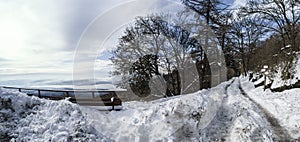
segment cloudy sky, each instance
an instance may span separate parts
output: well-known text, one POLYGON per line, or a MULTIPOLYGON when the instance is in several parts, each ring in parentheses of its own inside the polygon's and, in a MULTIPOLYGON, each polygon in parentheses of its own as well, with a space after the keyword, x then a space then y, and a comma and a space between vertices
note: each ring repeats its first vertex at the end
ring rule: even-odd
MULTIPOLYGON (((8 81, 25 80, 72 80, 73 78, 74 61, 75 53, 78 52, 78 43, 90 41, 87 39, 81 41, 89 29, 93 29, 93 24, 105 13, 123 4, 132 2, 134 0, 55 0, 30 0, 26 1, 22 0, 2 0, 0 3, 0 74, 0 82, 5 83, 8 81)), ((100 58, 100 60, 94 60, 98 78, 105 81, 109 80, 109 74, 106 72, 111 69, 108 66, 109 62, 100 58)), ((245 1, 236 0, 234 3, 233 0, 227 0, 225 1, 239 5, 245 1)), ((121 19, 122 14, 119 15, 115 13, 111 19, 121 19)), ((117 12, 125 13, 131 9, 121 9, 117 12)), ((100 46, 99 43, 89 42, 92 46, 100 46)), ((105 29, 104 25, 99 29, 105 29)), ((94 51, 103 52, 98 49, 94 51)), ((146 4, 139 7, 148 6, 146 4)), ((85 59, 79 58, 79 61, 85 59)), ((129 20, 125 18, 123 20, 129 20)))
POLYGON ((89 23, 98 15, 104 12, 110 8, 118 4, 122 0, 111 0, 107 1, 91 0, 87 2, 82 0, 65 0, 61 1, 45 0, 41 1, 37 0, 26 1, 20 0, 9 1, 11 0, 5 0, 0 2, 0 50, 0 75, 1 79, 8 79, 37 78, 51 78, 55 77, 59 78, 72 79, 72 69, 74 52, 80 36, 89 23))

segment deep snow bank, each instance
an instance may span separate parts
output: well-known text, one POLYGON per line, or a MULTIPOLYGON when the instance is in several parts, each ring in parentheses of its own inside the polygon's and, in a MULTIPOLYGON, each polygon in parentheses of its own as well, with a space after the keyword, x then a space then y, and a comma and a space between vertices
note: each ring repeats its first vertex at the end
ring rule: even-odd
POLYGON ((96 129, 103 134, 117 141, 197 141, 195 142, 202 141, 204 142, 209 141, 271 141, 275 137, 272 130, 262 112, 248 99, 243 96, 239 89, 239 81, 237 78, 234 82, 230 81, 226 82, 208 90, 202 90, 195 93, 184 95, 148 102, 129 102, 125 103, 121 112, 102 112, 104 111, 95 112, 94 109, 82 108, 83 112, 87 113, 88 118, 96 129))
POLYGON ((225 86, 230 83, 227 82, 208 90, 204 90, 191 94, 162 99, 150 102, 129 102, 124 104, 124 110, 120 111, 99 111, 91 108, 83 107, 71 103, 65 100, 61 101, 53 101, 41 99, 34 97, 30 97, 22 93, 9 91, 9 90, 0 89, 0 98, 1 102, 0 111, 1 122, 0 129, 1 140, 23 141, 110 141, 114 140, 119 141, 154 141, 158 140, 167 141, 173 140, 178 141, 199 141, 199 130, 205 128, 215 116, 220 106, 225 93, 225 86), (87 114, 87 117, 82 116, 87 114))
POLYGON ((124 109, 120 112, 94 112, 94 109, 82 108, 88 115, 88 118, 93 124, 98 131, 111 138, 117 141, 197 141, 201 140, 201 136, 200 130, 208 126, 215 116, 221 105, 225 92, 225 87, 231 82, 226 82, 218 86, 208 90, 203 90, 195 93, 167 98, 149 102, 130 102, 122 104, 124 109))
POLYGON ((16 141, 76 141, 100 141, 109 140, 109 139, 97 132, 90 124, 85 118, 82 114, 80 109, 78 105, 73 104, 65 100, 59 101, 42 100, 38 98, 34 97, 30 97, 22 93, 9 91, 8 90, 0 89, 0 102, 1 100, 0 109, 0 141, 9 141, 7 140, 16 141))
MULTIPOLYGON (((29 97, 21 93, 15 92, 11 92, 4 90, 0 90, 1 106, 0 115, 1 119, 0 131, 1 141, 8 137, 16 141, 115 141, 216 141, 272 141, 274 134, 262 112, 247 98, 242 95, 239 86, 239 81, 237 78, 234 82, 230 81, 222 83, 216 87, 207 90, 203 90, 190 94, 161 99, 150 102, 124 102, 122 111, 99 111, 93 108, 83 107, 73 104, 67 101, 55 101, 43 100, 33 97, 29 97)), ((298 123, 295 117, 292 117, 294 121, 298 123)))

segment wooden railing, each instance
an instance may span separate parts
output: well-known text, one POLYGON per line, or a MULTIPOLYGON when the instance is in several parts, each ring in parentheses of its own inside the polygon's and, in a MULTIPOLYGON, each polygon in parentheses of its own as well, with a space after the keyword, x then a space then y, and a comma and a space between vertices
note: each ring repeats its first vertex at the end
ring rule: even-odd
POLYGON ((112 110, 115 110, 115 106, 119 106, 123 105, 121 100, 116 94, 117 91, 111 90, 58 90, 50 89, 30 88, 11 87, 5 86, 1 86, 1 88, 17 90, 21 92, 25 93, 30 96, 36 96, 40 98, 43 98, 53 100, 62 100, 68 98, 69 101, 73 103, 78 103, 79 105, 88 106, 112 106, 112 110), (38 93, 28 93, 28 91, 35 91, 38 93), (62 93, 65 95, 58 95, 54 93, 62 93), (47 92, 48 94, 50 93, 50 95, 43 95, 47 92), (80 94, 82 95, 76 95, 76 93, 80 94), (90 95, 92 96, 87 96, 90 95))

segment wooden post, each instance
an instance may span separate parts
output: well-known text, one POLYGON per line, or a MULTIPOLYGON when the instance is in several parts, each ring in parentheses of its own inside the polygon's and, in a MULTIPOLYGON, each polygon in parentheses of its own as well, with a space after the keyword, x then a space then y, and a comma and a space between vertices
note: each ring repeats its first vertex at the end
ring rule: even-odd
POLYGON ((266 89, 266 84, 267 86, 266 81, 266 74, 264 74, 264 92, 266 89))
POLYGON ((66 91, 66 97, 69 97, 69 93, 70 92, 66 91))
POLYGON ((38 97, 41 97, 41 92, 42 91, 38 90, 38 97))
POLYGON ((113 97, 111 98, 112 110, 114 110, 114 106, 115 98, 113 97))

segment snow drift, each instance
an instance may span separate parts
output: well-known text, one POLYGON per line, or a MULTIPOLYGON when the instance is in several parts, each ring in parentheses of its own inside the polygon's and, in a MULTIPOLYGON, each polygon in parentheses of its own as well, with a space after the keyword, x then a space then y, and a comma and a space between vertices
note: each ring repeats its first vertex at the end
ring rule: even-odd
POLYGON ((30 97, 22 93, 0 89, 0 99, 1 103, 0 108, 0 141, 5 141, 9 140, 14 141, 277 141, 278 137, 262 109, 256 103, 260 104, 274 116, 279 121, 280 125, 286 128, 291 136, 296 139, 299 137, 299 108, 296 101, 300 96, 296 93, 300 90, 286 91, 279 95, 264 91, 260 88, 254 88, 254 84, 248 81, 249 78, 235 78, 235 79, 221 84, 213 88, 199 91, 194 93, 156 100, 149 102, 124 102, 122 111, 100 111, 96 108, 79 106, 71 103, 66 100, 58 101, 54 101, 30 97), (242 93, 246 93, 257 102, 255 103, 242 93), (290 99, 288 94, 293 94, 290 99))
POLYGON ((191 94, 162 99, 151 102, 129 102, 124 104, 124 110, 120 111, 99 111, 93 108, 83 107, 71 103, 66 100, 58 101, 54 101, 30 97, 22 93, 0 89, 0 98, 2 102, 0 114, 1 120, 1 126, 0 131, 2 140, 25 141, 79 141, 99 141, 103 140, 108 141, 112 140, 121 141, 143 140, 152 141, 161 140, 165 141, 172 140, 196 140, 199 136, 199 129, 205 128, 209 124, 216 114, 223 98, 225 82, 217 87, 208 90, 204 90, 191 94))
POLYGON ((71 103, 65 100, 59 101, 52 101, 48 100, 40 99, 36 97, 30 97, 25 94, 17 92, 1 89, 0 92, 0 102, 1 100, 0 109, 0 141, 9 141, 7 140, 16 141, 68 141, 94 141, 109 140, 109 139, 96 131, 85 118, 81 112, 79 106, 71 103))

